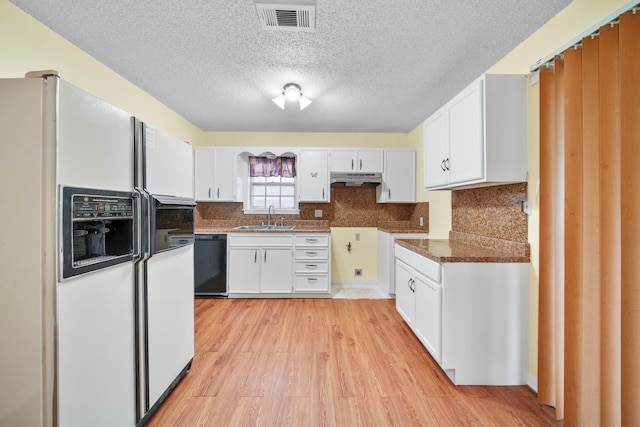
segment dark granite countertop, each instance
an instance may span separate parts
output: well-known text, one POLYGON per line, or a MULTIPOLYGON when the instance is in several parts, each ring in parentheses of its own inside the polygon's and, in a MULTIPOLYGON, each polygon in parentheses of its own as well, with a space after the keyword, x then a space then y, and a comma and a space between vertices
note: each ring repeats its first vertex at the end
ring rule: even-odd
POLYGON ((526 263, 530 262, 530 257, 522 254, 503 252, 488 248, 467 243, 458 240, 440 239, 397 239, 396 243, 418 254, 435 261, 445 263, 463 262, 486 263, 496 262, 497 263, 526 263))

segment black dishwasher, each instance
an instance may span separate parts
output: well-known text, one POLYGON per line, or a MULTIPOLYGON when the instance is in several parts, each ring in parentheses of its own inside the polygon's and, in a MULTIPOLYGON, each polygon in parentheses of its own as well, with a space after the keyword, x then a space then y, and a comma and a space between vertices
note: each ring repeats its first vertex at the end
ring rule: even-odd
POLYGON ((195 297, 221 297, 227 295, 226 277, 227 273, 227 234, 195 234, 194 262, 194 281, 195 297))

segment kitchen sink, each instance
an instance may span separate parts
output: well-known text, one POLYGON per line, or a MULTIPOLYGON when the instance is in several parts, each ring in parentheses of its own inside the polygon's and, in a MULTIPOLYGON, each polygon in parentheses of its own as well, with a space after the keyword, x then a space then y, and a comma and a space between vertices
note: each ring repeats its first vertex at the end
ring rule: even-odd
POLYGON ((271 226, 265 226, 265 229, 270 230, 292 230, 296 227, 293 225, 273 225, 271 226))
POLYGON ((296 227, 293 225, 244 225, 233 228, 235 230, 250 230, 259 231, 280 230, 292 230, 296 227))

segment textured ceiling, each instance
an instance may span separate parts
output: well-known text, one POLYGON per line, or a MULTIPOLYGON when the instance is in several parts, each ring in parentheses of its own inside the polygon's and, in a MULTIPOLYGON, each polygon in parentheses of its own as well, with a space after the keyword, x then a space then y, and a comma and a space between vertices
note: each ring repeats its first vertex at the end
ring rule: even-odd
POLYGON ((400 132, 410 131, 448 100, 565 7, 571 0, 345 0, 289 1, 281 3, 316 4, 316 32, 267 31, 261 28, 253 0, 100 0, 10 0, 16 5, 205 131, 400 132), (297 82, 313 104, 303 111, 288 108, 283 111, 271 102, 288 82, 297 82))

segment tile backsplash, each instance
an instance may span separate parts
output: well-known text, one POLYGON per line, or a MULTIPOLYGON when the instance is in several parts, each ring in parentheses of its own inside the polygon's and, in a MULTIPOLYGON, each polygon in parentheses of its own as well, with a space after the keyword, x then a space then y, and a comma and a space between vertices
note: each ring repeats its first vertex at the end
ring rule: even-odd
MULTIPOLYGON (((395 203, 380 204, 376 202, 376 186, 349 187, 337 183, 331 185, 331 203, 300 203, 300 215, 275 215, 276 219, 284 217, 285 223, 295 220, 328 220, 331 227, 376 227, 379 222, 400 221, 408 221, 413 226, 421 228, 428 232, 429 204, 424 202, 403 204, 395 203), (315 210, 322 210, 322 218, 315 218, 315 210), (421 216, 424 220, 423 226, 419 227, 419 220, 421 216)), ((212 203, 200 202, 196 208, 196 226, 205 226, 223 220, 236 220, 241 219, 246 222, 257 223, 268 220, 266 215, 245 215, 242 210, 244 204, 231 202, 225 203, 212 203)))
POLYGON ((464 240, 470 243, 493 247, 500 250, 511 251, 521 248, 528 252, 528 236, 527 215, 521 210, 522 202, 526 200, 526 183, 486 187, 464 190, 456 190, 452 192, 452 230, 449 238, 460 240, 464 240))

